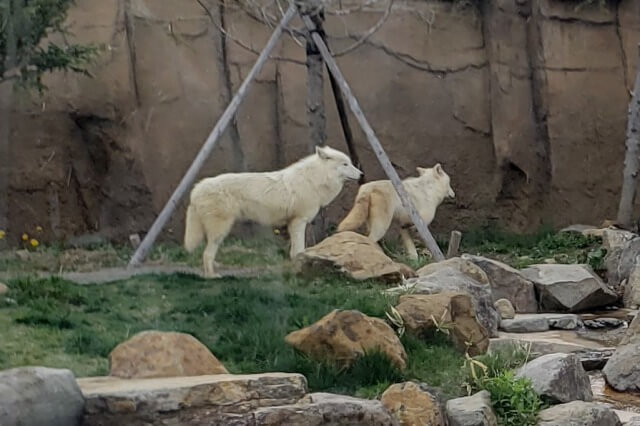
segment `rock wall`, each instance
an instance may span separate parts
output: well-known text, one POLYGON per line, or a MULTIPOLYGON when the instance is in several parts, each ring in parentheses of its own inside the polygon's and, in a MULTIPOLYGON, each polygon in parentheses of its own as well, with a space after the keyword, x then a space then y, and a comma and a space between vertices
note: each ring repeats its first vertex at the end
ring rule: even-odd
MULTIPOLYGON (((416 167, 441 162, 451 176, 458 200, 441 208, 434 224, 436 231, 496 221, 516 229, 530 229, 544 223, 596 222, 615 216, 623 162, 627 107, 635 74, 640 36, 640 1, 612 0, 604 7, 571 0, 486 0, 478 3, 398 0, 385 26, 358 49, 340 58, 338 62, 401 176, 413 175, 416 167)), ((94 70, 94 78, 56 73, 45 80, 50 89, 43 98, 14 93, 10 127, 9 230, 13 236, 42 225, 48 240, 97 231, 116 238, 146 230, 169 196, 257 56, 222 35, 220 28, 260 51, 271 30, 230 3, 225 9, 217 0, 79 0, 68 17, 74 39, 108 46, 94 70)), ((306 110, 306 73, 303 49, 288 37, 276 53, 289 61, 269 61, 240 110, 234 125, 216 148, 201 175, 212 175, 235 170, 268 170, 286 165, 309 152, 306 110)), ((346 47, 382 15, 364 11, 340 17, 329 16, 326 27, 334 51, 346 47)), ((346 150, 328 83, 326 93, 329 145, 346 150)), ((360 130, 356 131, 357 147, 369 180, 384 177, 360 130)), ((350 205, 356 188, 350 185, 329 209, 329 220, 338 222, 350 205)), ((182 238, 183 205, 164 235, 182 238)))

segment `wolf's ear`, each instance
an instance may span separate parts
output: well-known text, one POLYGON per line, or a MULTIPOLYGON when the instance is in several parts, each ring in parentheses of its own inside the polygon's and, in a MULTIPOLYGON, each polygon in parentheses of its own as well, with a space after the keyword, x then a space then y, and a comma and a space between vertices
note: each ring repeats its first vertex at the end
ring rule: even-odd
POLYGON ((416 169, 420 176, 424 175, 424 174, 429 170, 421 167, 416 167, 416 169))
POLYGON ((325 160, 329 159, 330 157, 323 147, 319 146, 316 146, 316 153, 320 159, 325 160))
POLYGON ((444 173, 443 169, 440 163, 437 163, 434 167, 434 169, 438 175, 443 175, 444 173))

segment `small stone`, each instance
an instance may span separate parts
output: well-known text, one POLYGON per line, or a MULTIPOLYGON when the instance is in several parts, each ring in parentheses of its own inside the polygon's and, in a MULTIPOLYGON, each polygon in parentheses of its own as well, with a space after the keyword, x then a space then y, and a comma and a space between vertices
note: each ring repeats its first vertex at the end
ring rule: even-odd
POLYGON ((573 314, 567 314, 565 315, 557 315, 548 317, 548 321, 551 329, 572 330, 577 329, 580 323, 580 320, 578 316, 573 314))
POLYGON ((489 392, 482 391, 468 397, 458 398, 447 401, 446 406, 446 412, 449 423, 449 426, 498 426, 497 419, 493 411, 489 392))
POLYGON ((540 317, 537 316, 533 317, 516 318, 511 320, 502 320, 500 323, 500 328, 506 332, 521 333, 541 332, 549 330, 549 321, 544 317, 540 317))
POLYGON ((592 320, 586 320, 582 323, 584 323, 585 327, 594 329, 618 328, 624 324, 624 321, 614 318, 599 318, 592 320))
POLYGON ((408 426, 414 425, 444 426, 445 422, 441 405, 437 399, 429 390, 425 385, 412 382, 405 382, 390 386, 383 394, 380 399, 383 405, 399 420, 400 424, 408 426))
POLYGON ((0 282, 0 296, 5 294, 9 292, 9 287, 5 284, 0 282))
POLYGON ((505 299, 499 299, 493 304, 503 320, 506 319, 513 319, 515 316, 515 310, 513 306, 509 300, 505 299))
POLYGON ((141 243, 141 239, 138 233, 135 234, 131 234, 129 237, 130 244, 131 244, 134 249, 137 249, 141 243))

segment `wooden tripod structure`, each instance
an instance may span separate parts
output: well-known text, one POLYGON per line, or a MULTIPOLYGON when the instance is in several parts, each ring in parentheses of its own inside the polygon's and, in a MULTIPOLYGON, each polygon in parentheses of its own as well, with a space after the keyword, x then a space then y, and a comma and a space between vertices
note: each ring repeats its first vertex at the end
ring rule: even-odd
MULTIPOLYGON (((371 147, 398 194, 403 206, 408 212, 422 239, 436 261, 444 260, 444 255, 411 201, 398 174, 393 167, 380 142, 374 132, 323 39, 323 34, 306 11, 301 9, 300 14, 306 27, 329 70, 332 86, 350 153, 355 165, 359 164, 352 145, 351 134, 344 112, 344 103, 336 88, 340 89, 342 95, 347 99, 349 107, 362 128, 371 147)), ((130 260, 129 267, 137 267, 144 261, 158 236, 174 212, 187 190, 191 188, 199 172, 234 116, 245 97, 251 83, 260 72, 288 24, 298 11, 295 4, 291 3, 279 24, 274 31, 253 67, 219 120, 186 173, 130 260)), ((305 1, 297 0, 302 6, 305 1)))

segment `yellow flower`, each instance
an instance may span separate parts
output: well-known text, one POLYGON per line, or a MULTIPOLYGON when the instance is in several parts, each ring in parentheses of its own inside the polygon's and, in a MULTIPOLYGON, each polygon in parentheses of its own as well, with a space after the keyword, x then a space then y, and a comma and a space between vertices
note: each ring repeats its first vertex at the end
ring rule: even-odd
POLYGON ((39 246, 39 244, 38 240, 34 239, 31 239, 30 242, 31 246, 35 248, 39 246))
POLYGON ((4 230, 0 230, 0 240, 4 239, 6 235, 6 232, 4 230))
POLYGON ((23 233, 22 238, 23 241, 28 241, 29 237, 27 233, 23 233))
POLYGON ((274 229, 273 231, 275 235, 280 235, 280 230, 278 229, 274 229))
POLYGON ((37 232, 39 233, 43 232, 43 228, 41 226, 37 226, 36 229, 37 232))

